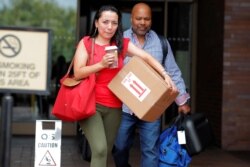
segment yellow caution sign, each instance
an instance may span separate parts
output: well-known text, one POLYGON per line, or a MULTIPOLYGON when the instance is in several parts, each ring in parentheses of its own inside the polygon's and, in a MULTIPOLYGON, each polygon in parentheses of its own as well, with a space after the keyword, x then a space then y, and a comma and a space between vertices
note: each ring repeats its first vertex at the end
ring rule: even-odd
POLYGON ((35 160, 34 167, 52 167, 50 166, 56 167, 60 167, 61 165, 61 137, 62 121, 58 120, 37 120, 36 123, 36 129, 35 150, 35 160))

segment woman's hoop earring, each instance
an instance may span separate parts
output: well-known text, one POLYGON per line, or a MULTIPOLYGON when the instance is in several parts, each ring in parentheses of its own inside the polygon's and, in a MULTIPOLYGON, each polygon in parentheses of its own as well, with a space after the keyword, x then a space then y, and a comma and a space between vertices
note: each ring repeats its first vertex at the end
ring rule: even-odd
POLYGON ((96 35, 98 28, 96 26, 94 33, 94 37, 96 35))

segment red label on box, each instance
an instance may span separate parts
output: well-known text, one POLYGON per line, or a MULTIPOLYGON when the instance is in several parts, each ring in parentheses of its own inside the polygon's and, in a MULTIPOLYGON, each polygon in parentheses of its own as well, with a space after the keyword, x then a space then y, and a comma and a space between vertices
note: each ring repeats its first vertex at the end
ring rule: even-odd
POLYGON ((149 94, 151 91, 135 74, 131 72, 129 72, 122 81, 123 82, 121 82, 123 86, 125 86, 126 89, 136 97, 139 101, 143 101, 149 94))

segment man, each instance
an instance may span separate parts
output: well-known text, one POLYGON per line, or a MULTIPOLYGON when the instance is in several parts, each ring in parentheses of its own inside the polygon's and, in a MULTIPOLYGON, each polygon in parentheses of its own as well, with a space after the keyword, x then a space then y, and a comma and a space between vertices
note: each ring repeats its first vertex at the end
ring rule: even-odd
MULTIPOLYGON (((139 119, 131 112, 127 106, 123 105, 123 112, 121 124, 117 136, 115 145, 113 151, 113 155, 116 167, 130 167, 129 163, 129 151, 132 146, 135 132, 136 128, 138 128, 140 137, 141 159, 140 167, 158 167, 159 149, 159 144, 158 140, 160 135, 161 126, 161 122, 160 118, 153 122, 147 122, 139 119)), ((158 37, 156 33, 151 30, 151 26, 152 22, 151 17, 152 17, 151 8, 147 4, 143 3, 138 3, 133 7, 131 15, 131 23, 132 27, 124 32, 124 36, 130 38, 131 41, 139 47, 150 53, 152 55, 160 62, 162 62, 163 58, 162 46, 158 37)), ((176 63, 171 49, 168 43, 168 54, 164 64, 166 70, 170 75, 179 90, 179 94, 175 101, 177 103, 179 112, 187 113, 190 112, 190 107, 186 103, 190 97, 186 90, 184 82, 181 77, 181 73, 176 63)), ((129 60, 127 59, 125 63, 129 60)))

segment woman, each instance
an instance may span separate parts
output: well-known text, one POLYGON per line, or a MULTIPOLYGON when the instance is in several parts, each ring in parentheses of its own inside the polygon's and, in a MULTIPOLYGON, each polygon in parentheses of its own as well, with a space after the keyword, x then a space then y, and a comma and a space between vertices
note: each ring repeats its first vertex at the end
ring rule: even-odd
MULTIPOLYGON (((121 18, 120 12, 114 6, 103 6, 96 12, 90 36, 85 36, 79 43, 75 54, 74 65, 74 74, 76 78, 80 79, 84 78, 93 73, 97 74, 96 75, 96 114, 89 118, 79 122, 82 129, 88 141, 92 152, 91 167, 106 167, 108 154, 110 153, 120 124, 122 109, 121 111, 122 103, 108 88, 107 85, 123 66, 123 62, 125 55, 138 56, 142 58, 165 78, 169 78, 169 77, 163 67, 150 55, 130 42, 128 38, 123 38, 121 18), (105 46, 116 45, 118 48, 118 68, 108 68, 114 61, 114 55, 105 52, 105 46), (92 65, 86 66, 88 58, 91 54, 92 43, 94 40, 94 62, 92 65)), ((170 81, 165 80, 173 89, 176 89, 175 85, 170 81)))

